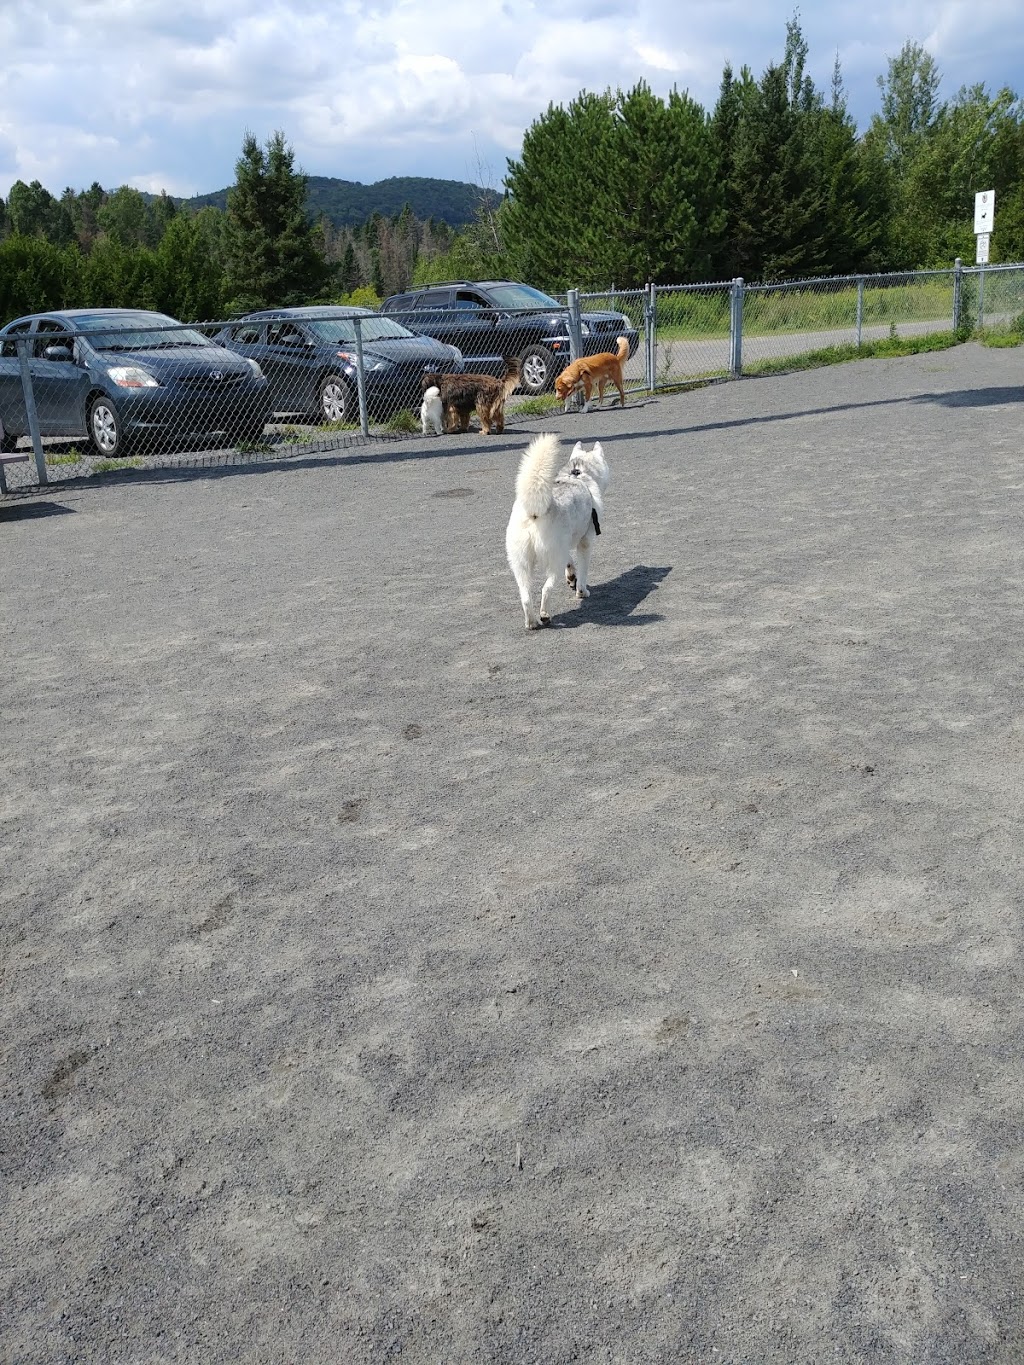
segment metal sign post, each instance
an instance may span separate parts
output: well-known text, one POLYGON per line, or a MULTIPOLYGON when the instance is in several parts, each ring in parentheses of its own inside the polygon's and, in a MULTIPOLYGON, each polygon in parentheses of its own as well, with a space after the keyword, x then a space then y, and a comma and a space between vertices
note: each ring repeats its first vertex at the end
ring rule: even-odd
MULTIPOLYGON (((994 190, 975 193, 975 202, 974 230, 976 237, 976 265, 983 266, 989 263, 990 236, 994 218, 995 195, 994 190)), ((979 276, 978 326, 984 328, 984 270, 979 276)))

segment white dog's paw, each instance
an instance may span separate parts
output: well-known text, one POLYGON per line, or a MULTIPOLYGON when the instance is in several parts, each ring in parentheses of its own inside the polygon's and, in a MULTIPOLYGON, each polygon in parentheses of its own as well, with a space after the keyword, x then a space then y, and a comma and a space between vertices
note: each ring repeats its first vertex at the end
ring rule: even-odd
POLYGON ((577 599, 582 599, 590 596, 590 592, 588 588, 584 587, 583 588, 577 587, 576 590, 575 595, 577 599))

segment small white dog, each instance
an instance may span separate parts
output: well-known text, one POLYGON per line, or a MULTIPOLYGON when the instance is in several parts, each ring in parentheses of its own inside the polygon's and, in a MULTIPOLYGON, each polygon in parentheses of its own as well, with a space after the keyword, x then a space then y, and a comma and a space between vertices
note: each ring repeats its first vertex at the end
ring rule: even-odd
POLYGON ((421 431, 425 437, 431 430, 435 436, 443 434, 443 407, 439 387, 431 386, 424 393, 420 411, 421 431))
POLYGON ((587 452, 578 441, 564 468, 557 436, 544 433, 534 438, 521 459, 516 482, 516 496, 506 533, 506 555, 518 585, 527 629, 536 629, 550 621, 547 599, 563 568, 568 585, 579 599, 589 596, 588 580, 589 560, 595 538, 601 533, 602 498, 611 476, 599 441, 587 452), (533 605, 531 586, 539 569, 545 575, 538 612, 533 605))

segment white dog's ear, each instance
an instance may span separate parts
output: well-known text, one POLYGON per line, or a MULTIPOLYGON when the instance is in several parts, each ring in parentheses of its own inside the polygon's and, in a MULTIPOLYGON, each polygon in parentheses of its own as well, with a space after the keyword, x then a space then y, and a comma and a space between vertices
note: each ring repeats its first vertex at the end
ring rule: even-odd
POLYGON ((572 452, 572 457, 575 457, 584 453, 581 441, 577 441, 572 452))
POLYGON ((597 455, 603 457, 603 447, 599 441, 595 441, 594 445, 590 453, 592 455, 597 455))

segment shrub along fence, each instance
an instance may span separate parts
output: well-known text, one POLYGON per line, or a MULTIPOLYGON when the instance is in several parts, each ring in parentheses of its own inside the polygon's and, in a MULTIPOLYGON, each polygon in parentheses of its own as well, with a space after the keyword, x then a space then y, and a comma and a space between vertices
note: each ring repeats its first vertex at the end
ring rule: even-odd
POLYGON ((951 270, 824 278, 775 284, 714 283, 599 292, 570 291, 540 322, 537 314, 381 314, 326 308, 305 310, 306 317, 264 315, 188 327, 157 315, 80 313, 14 324, 0 336, 0 494, 114 468, 173 465, 207 466, 302 454, 326 456, 369 438, 388 439, 418 432, 423 373, 473 369, 499 376, 511 355, 521 361, 522 383, 507 405, 509 421, 549 410, 552 380, 565 364, 580 354, 615 348, 615 334, 627 333, 632 351, 625 368, 627 389, 648 392, 739 376, 826 348, 855 347, 886 337, 1024 325, 1024 265, 964 267, 958 260, 951 270))

